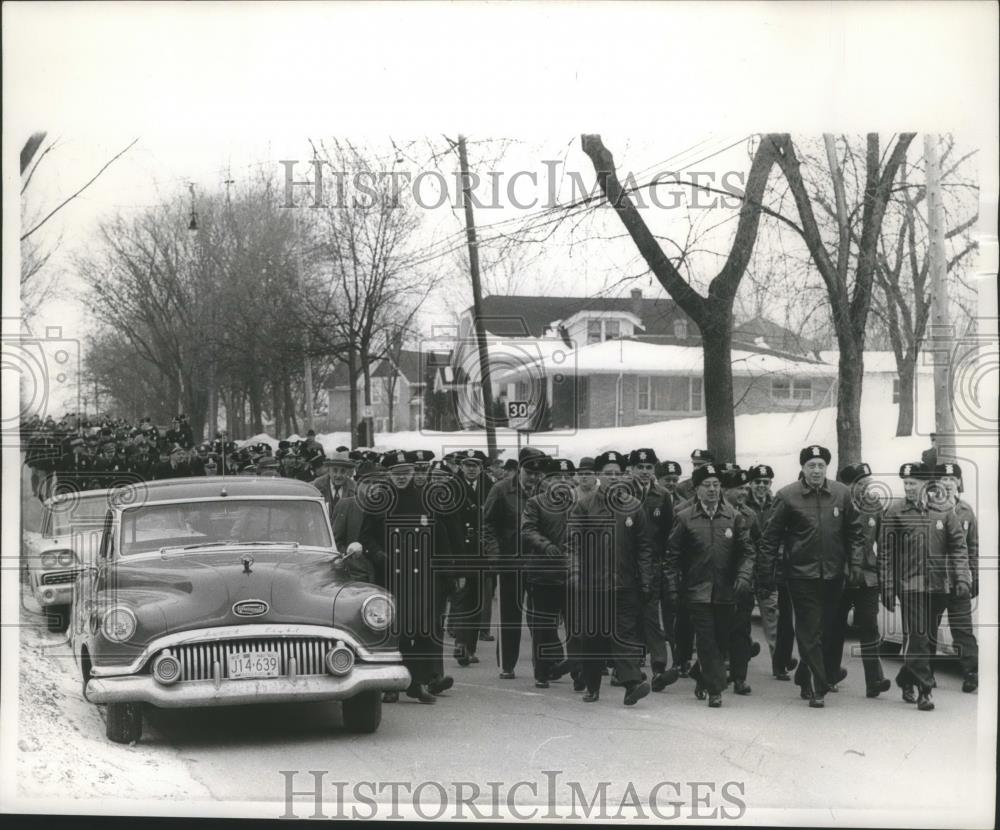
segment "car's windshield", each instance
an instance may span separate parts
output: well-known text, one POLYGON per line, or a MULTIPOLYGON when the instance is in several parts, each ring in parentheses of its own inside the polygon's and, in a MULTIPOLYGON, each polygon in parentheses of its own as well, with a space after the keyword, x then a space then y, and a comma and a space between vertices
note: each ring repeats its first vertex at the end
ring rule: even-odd
POLYGON ((323 506, 317 502, 302 500, 223 499, 219 500, 144 506, 129 509, 123 512, 121 554, 125 556, 166 547, 179 548, 217 544, 256 543, 294 544, 308 546, 333 547, 323 506))
POLYGON ((103 525, 109 507, 106 495, 82 498, 67 497, 62 500, 51 503, 48 511, 47 534, 53 536, 65 536, 77 531, 103 525))

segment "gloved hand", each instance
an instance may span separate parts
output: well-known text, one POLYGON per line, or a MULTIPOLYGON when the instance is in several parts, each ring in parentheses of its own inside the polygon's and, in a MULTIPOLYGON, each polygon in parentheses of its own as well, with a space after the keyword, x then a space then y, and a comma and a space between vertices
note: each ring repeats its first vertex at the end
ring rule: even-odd
POLYGON ((849 583, 853 586, 864 586, 864 571, 860 565, 852 565, 850 569, 849 583))
POLYGON ((895 607, 895 596, 891 590, 883 589, 881 590, 880 595, 881 602, 886 611, 893 612, 895 607))
POLYGON ((741 576, 736 579, 734 586, 734 590, 737 595, 747 595, 752 589, 751 581, 746 578, 741 576))
POLYGON ((756 597, 759 602, 763 602, 768 600, 773 592, 766 587, 758 585, 756 592, 756 597))
POLYGON ((969 598, 971 593, 969 584, 964 582, 958 582, 954 592, 956 596, 961 599, 969 598))
POLYGON ((545 549, 545 556, 549 558, 560 558, 562 554, 561 548, 555 544, 549 544, 545 549))

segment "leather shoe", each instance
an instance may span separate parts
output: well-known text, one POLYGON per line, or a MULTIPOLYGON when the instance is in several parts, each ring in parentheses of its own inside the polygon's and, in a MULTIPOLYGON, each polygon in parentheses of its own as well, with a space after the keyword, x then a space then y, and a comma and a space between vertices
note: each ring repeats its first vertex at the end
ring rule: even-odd
POLYGON ((586 683, 582 677, 577 677, 573 679, 573 686, 574 692, 580 692, 584 691, 586 687, 586 683))
POLYGON ((432 693, 424 686, 419 684, 413 684, 406 691, 406 696, 417 700, 423 704, 432 704, 436 703, 436 699, 432 693))
POLYGON ((714 694, 710 695, 709 694, 708 705, 711 708, 720 708, 722 705, 722 698, 721 694, 714 694))
POLYGON ((813 690, 811 684, 800 687, 800 697, 805 700, 809 700, 813 698, 813 690))
POLYGON ((825 704, 824 695, 811 695, 809 702, 809 708, 824 708, 825 704))
POLYGON ((914 686, 904 686, 902 689, 902 698, 905 703, 917 703, 917 695, 914 686))
POLYGON ((398 702, 399 698, 399 693, 396 691, 385 691, 382 696, 382 703, 394 703, 398 702))
POLYGON ((969 672, 964 678, 962 686, 962 692, 967 693, 973 693, 977 691, 978 687, 978 672, 969 672))
POLYGON ((624 698, 624 705, 629 706, 633 705, 650 693, 650 683, 644 680, 627 688, 624 698))
POLYGON ((540 679, 536 679, 534 684, 536 688, 545 689, 551 688, 548 680, 540 679))
POLYGON ((776 680, 783 681, 790 681, 791 678, 787 671, 781 671, 773 675, 776 680))
POLYGON ((786 667, 788 671, 792 671, 797 668, 799 662, 797 658, 790 658, 786 667))
POLYGON ((673 668, 676 668, 680 677, 688 677, 691 668, 691 664, 688 660, 679 664, 675 664, 673 668))
POLYGON ((705 700, 707 695, 707 691, 705 687, 698 681, 696 685, 694 693, 698 700, 705 700))
POLYGON ((468 656, 460 656, 456 653, 455 657, 459 666, 462 667, 468 667, 471 662, 471 658, 468 656))
POLYGON ((921 711, 932 711, 935 707, 931 697, 930 689, 925 691, 921 691, 917 700, 917 708, 921 711))
POLYGON ((673 684, 678 680, 679 675, 676 669, 672 668, 664 671, 655 673, 652 678, 651 685, 652 691, 657 692, 662 691, 665 687, 673 684))
POLYGON ((599 701, 599 691, 597 690, 591 691, 589 690, 585 692, 582 698, 582 702, 591 703, 599 701))
POLYGON ((450 676, 446 675, 440 678, 436 678, 429 682, 427 686, 428 691, 433 695, 437 695, 452 688, 454 684, 454 679, 450 676))
POLYGON ((761 648, 760 644, 754 640, 751 647, 751 658, 758 656, 760 654, 761 648))
POLYGON ((866 697, 871 698, 876 698, 883 692, 889 691, 891 687, 891 682, 886 678, 883 679, 867 687, 866 693, 866 697))
POLYGON ((558 680, 571 671, 571 666, 569 661, 564 660, 557 663, 549 670, 548 677, 549 680, 558 680))
POLYGON ((480 641, 489 642, 495 641, 495 637, 489 633, 480 633, 479 638, 480 641))
POLYGON ((751 688, 745 680, 735 680, 733 690, 736 695, 751 695, 751 688))
POLYGON ((480 662, 478 656, 474 654, 473 654, 468 657, 470 664, 477 664, 480 662))
POLYGON ((499 678, 507 680, 515 679, 515 673, 512 671, 508 672, 499 672, 499 678))
POLYGON ((837 679, 834 683, 838 683, 842 681, 847 678, 848 674, 848 670, 845 668, 840 668, 838 674, 837 679))
POLYGON ((827 690, 828 692, 837 693, 839 692, 839 689, 836 683, 829 685, 827 690))
POLYGON ((619 679, 616 673, 611 673, 610 685, 613 687, 623 687, 625 686, 624 682, 619 679))

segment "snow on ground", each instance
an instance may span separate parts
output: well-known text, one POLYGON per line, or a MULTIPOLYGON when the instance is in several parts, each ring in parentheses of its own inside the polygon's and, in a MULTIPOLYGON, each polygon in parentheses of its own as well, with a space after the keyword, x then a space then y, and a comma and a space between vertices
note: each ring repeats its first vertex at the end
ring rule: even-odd
POLYGON ((107 741, 102 708, 83 700, 80 683, 65 635, 46 632, 41 618, 25 611, 38 608, 27 595, 22 610, 24 622, 19 631, 20 670, 18 696, 17 777, 19 797, 57 802, 79 799, 89 803, 111 799, 153 799, 186 800, 211 797, 207 789, 193 777, 177 752, 167 746, 143 744, 124 746, 107 741))
MULTIPOLYGON (((828 447, 834 455, 832 468, 839 469, 836 453, 836 408, 831 407, 792 413, 768 413, 740 415, 735 418, 737 454, 735 461, 745 468, 755 463, 767 463, 776 470, 776 485, 793 481, 799 472, 798 453, 803 446, 816 442, 828 447)), ((578 461, 581 456, 592 456, 609 449, 627 452, 637 447, 652 447, 661 459, 679 461, 686 475, 690 472, 690 450, 706 446, 706 426, 704 417, 667 421, 638 426, 538 433, 529 437, 529 443, 551 453, 578 461)), ((870 407, 862 413, 864 460, 894 488, 899 466, 909 461, 919 461, 921 452, 930 446, 926 436, 894 437, 895 409, 890 413, 870 407)), ((439 456, 455 448, 486 447, 485 431, 480 430, 451 432, 416 431, 376 434, 375 449, 431 449, 439 456)), ((497 430, 497 445, 505 449, 504 458, 515 457, 518 445, 516 431, 502 428, 497 430)), ((322 433, 317 438, 328 454, 338 446, 350 444, 348 432, 322 433)), ((276 448, 278 442, 266 433, 250 438, 248 444, 264 440, 276 448)))

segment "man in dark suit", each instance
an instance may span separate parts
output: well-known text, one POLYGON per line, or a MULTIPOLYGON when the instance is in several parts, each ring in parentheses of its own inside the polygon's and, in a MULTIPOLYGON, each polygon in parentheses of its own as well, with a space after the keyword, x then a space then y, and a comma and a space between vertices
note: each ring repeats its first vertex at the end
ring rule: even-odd
POLYGON ((370 491, 382 477, 372 471, 359 479, 352 495, 341 498, 333 509, 332 522, 335 543, 339 552, 345 555, 344 563, 348 574, 352 579, 381 584, 383 574, 376 572, 375 565, 365 548, 360 554, 346 556, 351 543, 362 543, 362 535, 366 512, 365 507, 370 501, 370 491))
POLYGON ((354 495, 356 486, 354 481, 350 477, 355 468, 355 463, 346 452, 340 451, 328 456, 323 457, 321 464, 322 474, 310 482, 322 493, 332 520, 336 508, 341 499, 354 495))

